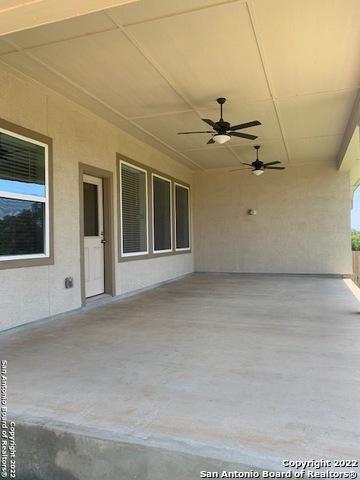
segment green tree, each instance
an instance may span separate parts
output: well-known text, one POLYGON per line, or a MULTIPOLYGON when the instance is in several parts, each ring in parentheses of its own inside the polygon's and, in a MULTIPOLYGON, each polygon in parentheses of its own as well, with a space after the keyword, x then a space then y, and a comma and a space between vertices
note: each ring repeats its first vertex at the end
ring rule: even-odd
POLYGON ((352 250, 355 251, 360 251, 360 231, 356 230, 352 230, 351 236, 352 246, 352 250))

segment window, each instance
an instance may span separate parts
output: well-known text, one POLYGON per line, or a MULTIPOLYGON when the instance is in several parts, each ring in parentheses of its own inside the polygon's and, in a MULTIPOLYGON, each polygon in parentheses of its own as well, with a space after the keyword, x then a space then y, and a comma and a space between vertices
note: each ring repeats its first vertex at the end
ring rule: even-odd
POLYGON ((49 156, 49 145, 2 128, 0 128, 0 261, 45 258, 49 257, 50 242, 49 221, 49 174, 48 170, 49 156))
POLYGON ((190 217, 189 188, 175 183, 175 237, 176 245, 175 243, 176 250, 190 250, 190 217))
MULTIPOLYGON (((190 213, 190 187, 185 185, 170 177, 154 170, 150 166, 142 165, 117 153, 119 188, 119 210, 120 214, 119 227, 119 261, 129 261, 147 258, 153 258, 159 255, 186 254, 191 250, 190 213)), ((91 192, 88 192, 90 201, 91 192)))
POLYGON ((155 253, 172 251, 172 215, 171 208, 172 210, 171 197, 171 181, 158 175, 152 174, 153 198, 153 233, 154 251, 155 253))
POLYGON ((86 177, 83 184, 84 196, 84 237, 95 236, 100 236, 99 227, 99 217, 98 192, 98 185, 92 183, 88 183, 86 177))
POLYGON ((147 171, 129 164, 121 160, 120 165, 121 187, 121 252, 122 256, 128 256, 143 255, 148 253, 148 221, 147 216, 148 204, 147 171))

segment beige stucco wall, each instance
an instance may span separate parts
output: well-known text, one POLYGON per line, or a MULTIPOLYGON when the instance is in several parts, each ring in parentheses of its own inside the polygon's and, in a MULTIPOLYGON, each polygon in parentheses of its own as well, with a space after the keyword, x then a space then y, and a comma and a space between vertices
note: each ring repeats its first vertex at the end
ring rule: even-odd
MULTIPOLYGON (((0 270, 0 329, 6 328, 78 308, 81 304, 80 278, 79 201, 79 162, 96 166, 114 172, 115 241, 117 246, 116 152, 120 153, 191 184, 192 176, 190 170, 174 161, 152 147, 148 146, 59 95, 21 75, 15 74, 5 66, 0 66, 0 117, 26 128, 34 130, 53 138, 54 184, 54 218, 55 264, 50 266, 0 270), (66 276, 73 276, 75 281, 74 289, 64 289, 64 280, 66 276)), ((193 271, 193 254, 188 254, 171 256, 154 259, 118 263, 116 247, 116 293, 122 294, 174 278, 193 271)))
POLYGON ((215 171, 196 174, 194 181, 195 269, 198 271, 217 272, 300 273, 329 274, 348 274, 352 271, 350 237, 350 181, 347 173, 337 171, 334 165, 308 165, 290 167, 280 172, 265 172, 261 177, 256 177, 245 171, 234 172, 224 171, 215 171), (248 208, 257 210, 257 216, 247 215, 248 208))

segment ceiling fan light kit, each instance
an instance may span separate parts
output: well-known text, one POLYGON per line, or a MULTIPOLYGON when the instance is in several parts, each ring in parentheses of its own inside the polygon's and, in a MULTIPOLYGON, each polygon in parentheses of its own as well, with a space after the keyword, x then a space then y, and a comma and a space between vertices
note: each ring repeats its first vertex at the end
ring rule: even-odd
POLYGON ((256 176, 258 176, 264 173, 264 170, 253 170, 251 173, 256 176))
POLYGON ((229 135, 225 134, 215 134, 213 138, 214 141, 219 144, 223 144, 230 140, 231 137, 229 135))

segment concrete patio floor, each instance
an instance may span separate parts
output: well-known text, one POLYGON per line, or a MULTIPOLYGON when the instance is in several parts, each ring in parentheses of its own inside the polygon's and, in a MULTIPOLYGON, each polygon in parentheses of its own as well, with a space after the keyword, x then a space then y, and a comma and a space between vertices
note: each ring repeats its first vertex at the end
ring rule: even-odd
POLYGON ((283 459, 339 458, 356 459, 360 451, 360 305, 342 279, 295 276, 269 276, 226 274, 195 274, 186 278, 131 297, 61 319, 3 333, 0 337, 0 357, 8 361, 9 413, 20 422, 67 428, 98 437, 163 448, 265 469, 282 469, 283 459))

